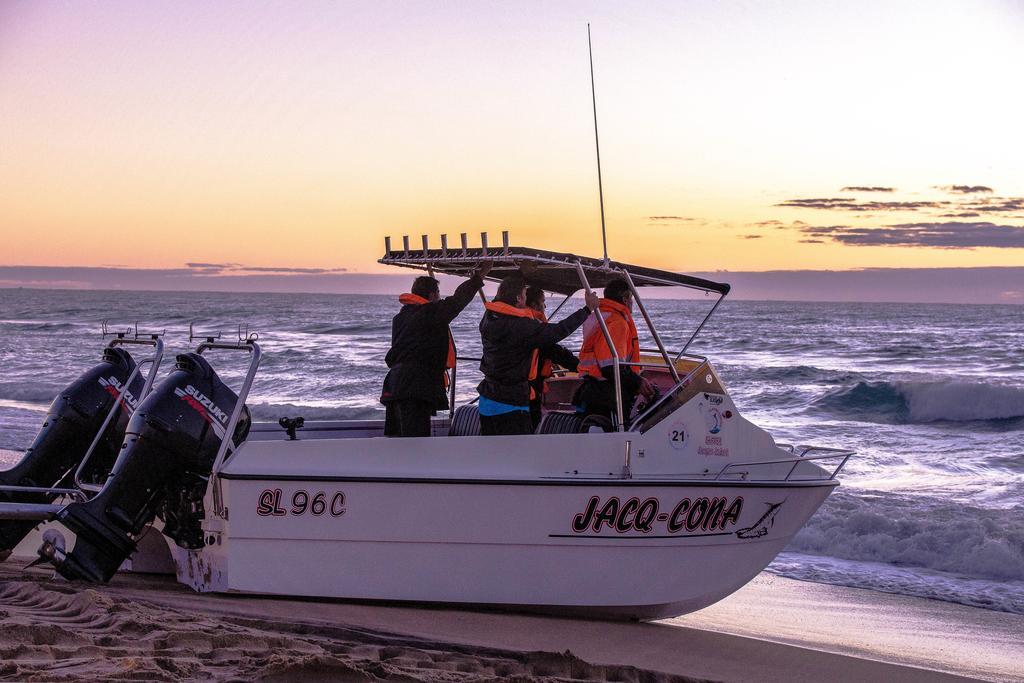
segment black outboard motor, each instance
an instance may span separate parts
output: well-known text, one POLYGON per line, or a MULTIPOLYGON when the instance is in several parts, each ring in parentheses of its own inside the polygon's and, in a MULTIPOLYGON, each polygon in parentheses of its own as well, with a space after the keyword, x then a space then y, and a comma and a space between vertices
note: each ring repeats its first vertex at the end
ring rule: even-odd
MULTIPOLYGON (((133 357, 121 347, 105 347, 102 362, 83 374, 56 397, 50 407, 40 431, 20 462, 10 470, 0 471, 0 485, 50 488, 60 485, 77 469, 113 406, 122 387, 137 366, 133 357)), ((125 392, 121 408, 112 419, 89 459, 92 468, 104 476, 117 455, 131 414, 145 383, 138 372, 125 392)), ((0 559, 4 558, 38 523, 33 521, 0 520, 0 559)), ((0 502, 49 503, 57 496, 46 493, 13 492, 0 490, 0 502)))
MULTIPOLYGON (((238 397, 219 378, 204 357, 195 352, 177 356, 175 370, 140 404, 128 425, 121 452, 102 491, 88 502, 68 504, 58 515, 56 519, 78 536, 73 550, 67 554, 45 544, 39 553, 52 561, 64 578, 103 582, 108 581, 125 559, 129 557, 146 525, 159 513, 165 513, 165 533, 185 548, 202 547, 202 499, 213 464, 238 397)), ((247 436, 250 425, 249 409, 244 408, 233 435, 233 444, 237 446, 247 436)))

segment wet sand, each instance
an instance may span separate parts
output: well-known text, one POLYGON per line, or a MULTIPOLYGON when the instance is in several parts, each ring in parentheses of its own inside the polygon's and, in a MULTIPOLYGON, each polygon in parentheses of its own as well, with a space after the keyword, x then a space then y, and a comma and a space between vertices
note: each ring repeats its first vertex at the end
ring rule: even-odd
POLYGON ((794 581, 763 575, 735 595, 699 613, 652 624, 606 622, 431 607, 194 594, 168 577, 120 574, 110 585, 89 587, 67 583, 42 568, 24 572, 20 562, 0 563, 0 678, 11 680, 377 680, 467 681, 492 679, 665 681, 671 680, 938 681, 980 678, 991 680, 1024 680, 1024 617, 917 599, 794 581))

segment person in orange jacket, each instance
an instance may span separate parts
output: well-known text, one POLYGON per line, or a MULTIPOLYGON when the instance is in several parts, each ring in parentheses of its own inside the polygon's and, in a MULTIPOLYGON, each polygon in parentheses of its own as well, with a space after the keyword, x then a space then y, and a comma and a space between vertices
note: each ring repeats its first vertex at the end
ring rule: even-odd
MULTIPOLYGON (((641 367, 633 364, 640 360, 640 353, 637 329, 632 317, 632 293, 627 282, 621 279, 614 279, 607 284, 604 290, 604 296, 600 301, 600 313, 603 317, 619 360, 620 379, 624 419, 628 422, 637 395, 641 394, 648 398, 654 395, 654 389, 650 382, 640 375, 641 367)), ((577 396, 578 409, 588 414, 614 415, 616 406, 614 387, 614 357, 596 318, 593 314, 584 325, 584 340, 579 356, 579 372, 586 382, 577 396)))
MULTIPOLYGON (((577 371, 579 360, 573 353, 563 346, 554 344, 538 350, 537 356, 531 376, 530 416, 535 431, 541 421, 543 396, 546 391, 546 380, 552 376, 555 364, 573 372, 577 371)), ((548 322, 545 310, 546 306, 546 296, 544 291, 541 287, 534 285, 529 285, 526 291, 525 305, 537 321, 544 323, 548 322)))

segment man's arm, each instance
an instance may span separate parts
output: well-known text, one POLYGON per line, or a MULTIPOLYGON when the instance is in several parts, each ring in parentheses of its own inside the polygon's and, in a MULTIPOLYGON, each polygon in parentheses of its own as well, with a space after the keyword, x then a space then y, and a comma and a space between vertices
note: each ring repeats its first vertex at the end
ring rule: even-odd
POLYGON ((523 326, 525 333, 517 341, 521 346, 529 348, 543 348, 554 345, 570 335, 585 322, 590 313, 589 309, 584 307, 557 323, 540 323, 527 319, 520 319, 533 324, 523 326))
POLYGON ((549 359, 554 363, 573 372, 577 371, 579 363, 579 359, 570 351, 563 346, 556 344, 541 349, 541 355, 549 359))
POLYGON ((451 296, 441 299, 438 303, 438 313, 448 325, 459 315, 470 302, 483 285, 484 279, 491 269, 491 262, 485 262, 479 269, 475 271, 469 279, 459 285, 451 296))
MULTIPOLYGON (((620 371, 621 385, 624 390, 628 392, 635 393, 639 392, 643 383, 643 379, 627 364, 623 362, 619 366, 620 371)), ((604 378, 610 381, 614 381, 614 365, 601 367, 601 373, 604 378)))
POLYGON ((533 326, 525 336, 527 338, 519 340, 523 345, 532 348, 542 348, 556 344, 571 334, 583 324, 591 312, 599 309, 599 298, 595 293, 591 292, 585 296, 586 305, 574 313, 568 316, 558 323, 541 323, 533 326))

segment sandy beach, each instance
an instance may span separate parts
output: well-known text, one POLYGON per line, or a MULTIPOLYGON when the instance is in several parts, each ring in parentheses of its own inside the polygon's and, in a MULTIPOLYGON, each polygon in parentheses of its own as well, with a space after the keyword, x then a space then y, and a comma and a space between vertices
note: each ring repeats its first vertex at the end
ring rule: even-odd
POLYGON ((456 681, 512 678, 538 680, 800 680, 863 681, 1024 680, 1024 617, 926 600, 788 580, 765 574, 723 602, 695 614, 657 623, 620 623, 442 608, 195 594, 164 576, 121 574, 108 586, 72 585, 39 568, 23 572, 19 560, 0 564, 0 678, 7 680, 401 680, 456 681))

